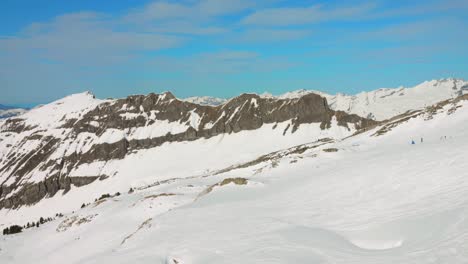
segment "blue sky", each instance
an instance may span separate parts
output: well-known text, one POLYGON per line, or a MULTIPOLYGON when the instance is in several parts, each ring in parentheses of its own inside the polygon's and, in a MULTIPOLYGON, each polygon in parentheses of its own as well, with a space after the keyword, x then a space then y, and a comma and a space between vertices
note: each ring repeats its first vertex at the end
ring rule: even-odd
POLYGON ((101 98, 114 97, 170 90, 179 97, 202 95, 229 97, 245 92, 269 92, 276 94, 297 89, 315 89, 333 93, 342 92, 351 94, 383 87, 411 86, 425 80, 452 77, 468 79, 468 0, 386 1, 356 1, 208 0, 155 1, 131 0, 123 1, 59 0, 2 0, 0 6, 0 104, 32 105, 51 101, 69 94, 89 90, 101 98))

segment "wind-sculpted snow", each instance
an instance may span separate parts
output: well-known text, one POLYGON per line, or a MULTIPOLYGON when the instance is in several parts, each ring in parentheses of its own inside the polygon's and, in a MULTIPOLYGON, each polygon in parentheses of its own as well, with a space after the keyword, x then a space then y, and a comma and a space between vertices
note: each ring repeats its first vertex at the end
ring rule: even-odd
MULTIPOLYGON (((304 144, 294 137, 288 137, 289 142, 282 141, 282 132, 267 135, 267 131, 283 130, 286 124, 279 124, 276 129, 270 127, 201 139, 190 142, 177 142, 135 152, 127 164, 114 163, 118 171, 125 171, 128 182, 118 180, 124 177, 113 177, 79 188, 71 188, 66 196, 56 195, 29 207, 23 207, 18 210, 0 210, 0 225, 23 224, 40 216, 54 216, 58 211, 65 214, 36 228, 29 228, 19 234, 3 236, 0 240, 0 263, 13 263, 233 263, 464 263, 468 262, 468 183, 466 179, 468 165, 465 161, 468 154, 468 96, 464 96, 400 116, 346 138, 314 140, 304 144), (103 199, 97 199, 101 194, 122 192, 103 199), (376 132, 391 124, 391 128, 382 133, 376 132), (279 149, 268 154, 272 148, 265 141, 279 149), (234 155, 243 157, 229 158, 234 155)), ((301 128, 294 132, 296 136, 308 136, 301 128)))
MULTIPOLYGON (((265 98, 251 94, 244 94, 216 107, 196 104, 179 100, 170 93, 138 95, 116 100, 99 100, 89 93, 73 95, 47 105, 36 108, 19 117, 7 119, 0 124, 0 158, 0 208, 15 208, 19 206, 33 204, 46 197, 54 196, 61 190, 65 195, 74 187, 78 187, 94 182, 98 179, 102 181, 114 176, 127 184, 136 168, 128 167, 129 161, 142 160, 141 169, 159 161, 145 152, 152 152, 155 148, 162 149, 165 144, 171 144, 204 140, 234 142, 241 136, 240 132, 252 132, 259 141, 269 137, 277 142, 264 142, 265 148, 269 151, 277 150, 279 146, 284 147, 291 146, 289 142, 301 143, 323 137, 342 138, 350 135, 359 129, 373 124, 376 122, 354 115, 329 109, 325 99, 315 94, 310 94, 294 99, 283 99, 265 98)), ((143 170, 140 175, 146 177, 154 177, 154 170, 143 170)), ((188 149, 190 158, 196 157, 200 149, 188 149)), ((235 156, 226 161, 242 161, 242 154, 239 158, 235 156)), ((261 145, 254 153, 258 155, 263 154, 261 145)), ((174 153, 174 159, 178 161, 179 153, 174 153)))

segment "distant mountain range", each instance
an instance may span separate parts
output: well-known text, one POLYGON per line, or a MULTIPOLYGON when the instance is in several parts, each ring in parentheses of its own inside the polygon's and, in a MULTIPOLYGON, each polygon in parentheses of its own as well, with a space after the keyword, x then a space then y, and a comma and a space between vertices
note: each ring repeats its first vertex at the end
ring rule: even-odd
POLYGON ((2 118, 6 118, 16 116, 24 113, 28 110, 27 109, 10 106, 8 106, 0 104, 0 119, 2 118))
MULTIPOLYGON (((413 87, 383 88, 367 92, 362 92, 355 95, 349 95, 341 93, 334 95, 314 90, 299 90, 290 92, 276 96, 266 93, 259 96, 267 98, 290 99, 297 98, 307 94, 314 93, 326 98, 330 108, 334 110, 339 110, 376 120, 384 120, 411 109, 417 109, 428 106, 443 100, 451 99, 464 94, 468 94, 468 82, 461 79, 448 78, 444 79, 427 81, 413 87)), ((195 103, 214 106, 222 104, 228 101, 227 99, 211 97, 191 97, 183 100, 195 103)))
MULTIPOLYGON (((367 92, 363 92, 353 95, 339 93, 334 95, 315 90, 308 90, 304 89, 293 91, 280 95, 273 95, 269 93, 258 94, 262 98, 291 99, 298 98, 311 93, 317 94, 325 98, 329 106, 333 110, 338 110, 375 120, 384 120, 405 112, 410 109, 419 109, 426 106, 431 105, 440 101, 454 98, 461 95, 468 94, 468 81, 461 79, 448 78, 436 80, 426 81, 413 87, 383 88, 367 92)), ((205 106, 218 106, 227 103, 230 99, 207 96, 196 96, 178 100, 205 106)), ((28 109, 4 105, 0 104, 0 118, 6 118, 24 114, 28 109)))

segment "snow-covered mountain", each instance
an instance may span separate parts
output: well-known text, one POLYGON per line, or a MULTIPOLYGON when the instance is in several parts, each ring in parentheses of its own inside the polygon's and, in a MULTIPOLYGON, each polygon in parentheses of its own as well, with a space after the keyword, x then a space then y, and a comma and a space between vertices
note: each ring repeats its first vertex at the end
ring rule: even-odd
POLYGON ((19 206, 35 204, 45 198, 59 193, 68 194, 74 188, 90 184, 97 185, 102 181, 111 191, 151 182, 156 179, 163 180, 188 174, 200 174, 207 168, 214 170, 264 153, 322 138, 338 139, 351 135, 359 129, 376 123, 359 116, 329 109, 325 99, 315 94, 309 94, 299 98, 290 99, 263 98, 253 94, 244 94, 216 107, 200 105, 179 100, 170 93, 133 96, 116 100, 99 100, 89 93, 76 94, 46 105, 33 109, 19 117, 0 121, 0 208, 15 208, 19 206), (239 150, 235 146, 251 140, 263 141, 260 145, 244 146, 239 150), (182 166, 186 169, 179 172, 173 169, 182 166), (207 163, 197 159, 202 155, 207 163), (217 157, 224 157, 220 164, 217 157), (144 162, 135 168, 138 161, 144 162), (183 163, 188 159, 194 163, 183 163))
POLYGON ((11 107, 3 105, 0 104, 0 119, 5 118, 11 117, 15 116, 20 115, 26 112, 28 110, 21 108, 11 107))
POLYGON ((22 119, 1 121, 2 201, 11 200, 0 212, 0 226, 25 225, 42 217, 47 220, 18 234, 2 236, 0 240, 0 263, 260 263, 465 263, 468 258, 468 184, 466 180, 468 147, 468 94, 409 112, 379 123, 329 110, 323 98, 310 94, 294 99, 270 99, 252 95, 243 95, 217 107, 201 106, 177 100, 170 93, 160 95, 135 96, 120 100, 104 101, 95 99, 89 94, 74 95, 27 113, 22 119), (36 191, 45 193, 45 199, 28 200, 36 191), (15 184, 26 190, 20 197, 15 184), (84 178, 96 177, 92 183, 84 178))
POLYGON ((460 79, 443 79, 424 82, 414 87, 406 88, 402 87, 398 88, 384 88, 369 92, 364 92, 351 96, 342 94, 330 95, 319 93, 323 97, 327 98, 330 107, 335 110, 340 110, 366 117, 381 120, 387 119, 410 110, 414 110, 429 106, 443 100, 451 99, 464 94, 468 94, 468 82, 460 79))
MULTIPOLYGON (((423 82, 415 87, 383 88, 368 92, 364 92, 354 95, 348 95, 340 93, 335 95, 328 94, 317 90, 298 90, 275 96, 269 93, 259 95, 264 98, 291 99, 298 98, 311 93, 314 93, 326 98, 331 109, 335 110, 339 110, 376 120, 382 120, 387 119, 410 110, 417 110, 436 103, 440 101, 457 97, 464 94, 468 94, 468 81, 450 78, 423 82)), ((202 102, 207 105, 218 105, 226 102, 226 99, 207 97, 192 97, 189 101, 196 102, 202 102)))
POLYGON ((188 102, 190 102, 196 104, 202 105, 217 106, 225 103, 229 100, 223 98, 219 98, 207 96, 203 96, 199 97, 191 97, 183 99, 181 100, 188 102))

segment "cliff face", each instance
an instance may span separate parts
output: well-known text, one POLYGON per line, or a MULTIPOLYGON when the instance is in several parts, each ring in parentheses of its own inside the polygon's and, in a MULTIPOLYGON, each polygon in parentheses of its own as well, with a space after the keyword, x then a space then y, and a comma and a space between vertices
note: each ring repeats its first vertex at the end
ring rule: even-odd
POLYGON ((64 194, 73 186, 77 187, 89 184, 98 179, 105 180, 109 175, 104 174, 78 175, 69 173, 81 165, 101 161, 120 160, 139 150, 154 148, 166 143, 177 142, 188 142, 204 138, 209 138, 222 134, 227 135, 243 131, 256 130, 267 124, 274 124, 272 129, 283 129, 282 134, 292 136, 305 124, 319 124, 318 129, 326 131, 333 125, 344 127, 351 133, 374 124, 374 121, 340 111, 334 111, 329 108, 326 99, 316 94, 308 94, 299 98, 289 99, 264 98, 253 94, 244 94, 218 106, 207 106, 179 100, 169 92, 161 94, 138 95, 116 100, 98 100, 89 94, 74 95, 33 110, 22 116, 1 121, 0 126, 0 208, 13 208, 23 205, 35 203, 46 197, 52 196, 62 189, 64 194), (286 127, 277 128, 276 124, 289 122, 286 127))

